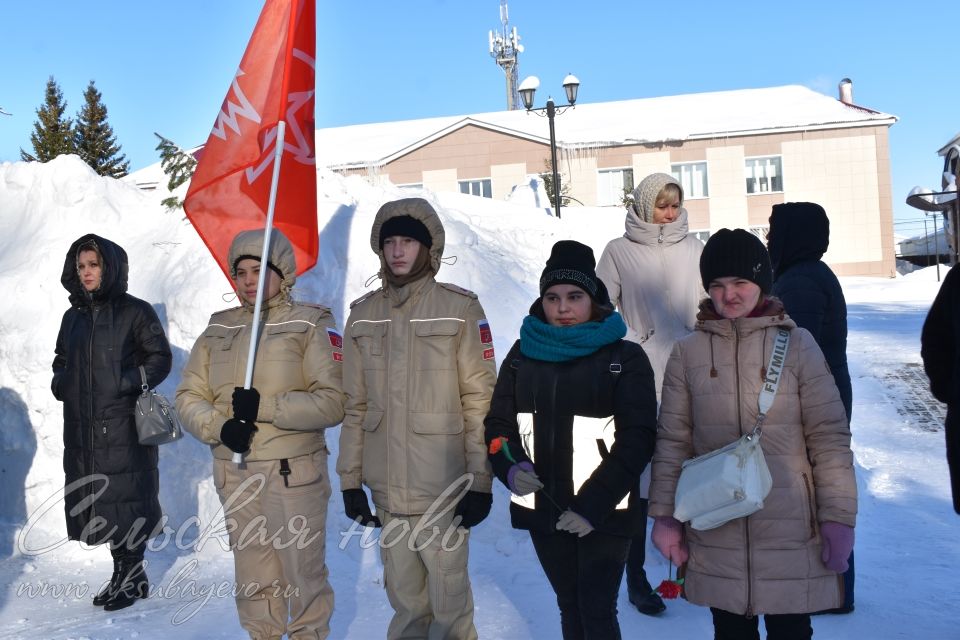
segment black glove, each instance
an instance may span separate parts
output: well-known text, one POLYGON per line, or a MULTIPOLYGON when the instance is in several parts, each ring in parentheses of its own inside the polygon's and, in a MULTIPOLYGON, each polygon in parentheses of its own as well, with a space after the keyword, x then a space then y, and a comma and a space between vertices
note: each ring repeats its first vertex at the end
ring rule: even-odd
POLYGON ((371 512, 367 498, 363 490, 359 488, 349 489, 342 491, 345 511, 346 516, 350 519, 356 521, 365 526, 382 527, 381 521, 375 516, 371 512))
POLYGON ((455 512, 455 516, 461 516, 462 520, 459 526, 466 528, 470 528, 482 522, 488 515, 491 509, 493 499, 491 493, 472 491, 468 491, 457 505, 455 512))
POLYGON ((223 425, 220 432, 220 438, 221 442, 233 451, 237 453, 244 453, 249 450, 253 435, 257 431, 257 427, 251 422, 246 422, 235 419, 228 419, 223 425))
POLYGON ((245 421, 253 423, 257 420, 260 401, 260 395, 257 389, 253 388, 247 389, 240 387, 235 387, 232 398, 232 404, 234 416, 237 420, 245 421))

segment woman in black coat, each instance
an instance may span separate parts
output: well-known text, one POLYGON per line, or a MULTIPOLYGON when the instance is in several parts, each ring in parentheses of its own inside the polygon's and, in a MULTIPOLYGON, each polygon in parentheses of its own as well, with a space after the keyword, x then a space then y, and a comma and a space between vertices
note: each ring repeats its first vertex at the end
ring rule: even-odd
POLYGON ((109 610, 120 609, 147 595, 148 583, 143 567, 143 556, 147 541, 159 532, 161 516, 157 446, 140 446, 134 419, 134 406, 142 385, 140 367, 144 370, 150 389, 161 383, 171 370, 171 349, 158 318, 150 304, 126 293, 128 268, 126 252, 113 242, 89 233, 73 243, 67 253, 60 282, 69 293, 71 307, 64 314, 57 340, 53 370, 52 392, 64 406, 64 453, 66 526, 69 538, 91 545, 109 544, 115 566, 110 581, 94 598, 94 604, 109 610))
POLYGON ((494 473, 513 493, 510 509, 513 527, 529 530, 539 561, 557 596, 564 639, 620 637, 616 603, 631 538, 644 523, 638 495, 640 475, 652 456, 656 433, 656 401, 653 371, 641 346, 623 340, 627 326, 613 309, 603 283, 596 276, 592 249, 575 241, 556 242, 540 281, 541 297, 535 301, 521 329, 521 338, 504 358, 485 425, 485 436, 494 473))

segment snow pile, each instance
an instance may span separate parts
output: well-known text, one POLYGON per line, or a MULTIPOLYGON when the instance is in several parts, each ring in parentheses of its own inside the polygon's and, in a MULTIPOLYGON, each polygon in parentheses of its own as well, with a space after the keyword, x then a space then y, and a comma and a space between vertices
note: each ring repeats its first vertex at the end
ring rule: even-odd
MULTIPOLYGON (((219 504, 210 479, 210 453, 191 438, 161 448, 161 498, 171 530, 183 532, 183 540, 148 554, 154 595, 127 610, 110 615, 90 606, 89 598, 111 571, 107 551, 66 543, 61 504, 55 502, 62 483, 62 410, 49 391, 54 344, 68 296, 59 281, 66 250, 78 236, 91 231, 117 241, 130 255, 130 292, 156 305, 175 353, 174 370, 159 390, 171 396, 191 346, 212 312, 235 305, 232 289, 181 212, 167 212, 160 204, 166 190, 142 192, 131 184, 98 177, 76 157, 62 157, 46 164, 0 163, 0 291, 0 560, 0 638, 243 638, 229 589, 233 576, 231 555, 215 540, 198 550, 190 543, 215 523, 219 504), (50 546, 48 553, 21 553, 18 538, 34 550, 50 546)), ((919 430, 900 410, 911 401, 891 376, 919 363, 919 327, 938 287, 933 267, 893 279, 844 278, 848 300, 851 332, 849 352, 854 388, 854 441, 861 495, 857 545, 857 610, 852 616, 815 618, 818 637, 945 638, 956 634, 954 608, 960 592, 953 569, 960 561, 960 545, 950 504, 941 432, 919 430)), ((438 277, 476 291, 491 323, 498 357, 506 354, 536 293, 539 275, 554 240, 576 238, 599 251, 624 230, 620 208, 564 208, 561 219, 553 218, 531 188, 519 187, 510 201, 372 186, 361 178, 319 172, 320 260, 294 288, 300 298, 331 306, 340 326, 380 265, 370 246, 369 232, 376 210, 387 200, 419 194, 436 204, 446 229, 446 259, 438 277)), ((525 533, 510 528, 505 489, 496 482, 493 512, 472 534, 470 567, 479 636, 499 639, 560 637, 555 599, 525 533)), ((384 594, 377 548, 349 535, 334 473, 327 532, 327 560, 337 600, 331 631, 334 638, 383 637, 392 612, 384 594)), ((622 590, 619 616, 625 637, 708 638, 711 618, 707 610, 674 600, 659 619, 643 617, 630 606, 622 590)), ((667 575, 666 561, 648 545, 646 568, 654 585, 667 575)), ((337 451, 338 429, 329 430, 332 470, 337 451)))

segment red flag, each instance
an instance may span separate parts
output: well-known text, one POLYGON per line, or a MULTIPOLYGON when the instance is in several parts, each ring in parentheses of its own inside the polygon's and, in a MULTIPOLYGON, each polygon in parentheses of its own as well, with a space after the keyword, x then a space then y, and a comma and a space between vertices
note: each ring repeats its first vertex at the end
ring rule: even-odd
POLYGON ((184 202, 186 214, 226 275, 230 280, 230 266, 227 261, 230 243, 239 231, 265 227, 273 168, 278 121, 285 120, 286 128, 274 214, 274 227, 281 230, 294 246, 298 274, 305 272, 316 263, 319 248, 316 206, 315 122, 314 117, 316 19, 315 0, 267 0, 203 151, 184 202))

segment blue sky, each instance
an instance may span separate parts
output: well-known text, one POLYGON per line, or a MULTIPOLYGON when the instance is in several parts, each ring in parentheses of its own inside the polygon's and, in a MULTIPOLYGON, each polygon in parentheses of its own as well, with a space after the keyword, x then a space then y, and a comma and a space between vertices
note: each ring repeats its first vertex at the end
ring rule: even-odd
MULTIPOLYGON (((685 4, 611 1, 510 0, 510 20, 526 49, 520 59, 520 78, 534 74, 542 81, 538 105, 551 93, 562 96, 561 80, 569 71, 581 78, 580 102, 588 102, 797 84, 834 96, 841 77, 853 79, 855 103, 900 117, 889 133, 896 233, 922 231, 922 224, 902 224, 923 216, 903 203, 908 190, 918 184, 938 189, 942 161, 935 152, 960 131, 960 83, 949 41, 959 16, 944 3, 925 0, 910 3, 909 14, 891 2, 724 2, 689 0, 685 4)), ((156 162, 154 130, 187 147, 204 142, 262 7, 261 0, 170 0, 160 3, 108 1, 91 5, 67 0, 5 3, 0 24, 0 105, 13 116, 0 115, 0 160, 18 160, 20 147, 30 150, 29 135, 50 74, 60 83, 71 115, 80 107, 86 82, 95 80, 120 143, 134 170, 156 162)), ((318 0, 318 69, 317 124, 321 127, 499 110, 505 108, 503 74, 487 53, 487 31, 499 27, 499 0, 367 0, 362 2, 318 0)))

